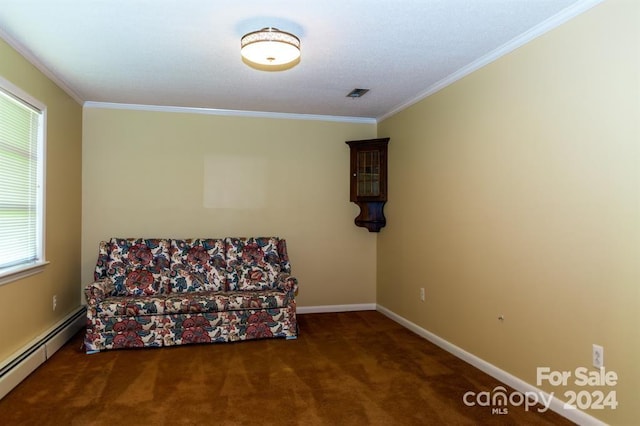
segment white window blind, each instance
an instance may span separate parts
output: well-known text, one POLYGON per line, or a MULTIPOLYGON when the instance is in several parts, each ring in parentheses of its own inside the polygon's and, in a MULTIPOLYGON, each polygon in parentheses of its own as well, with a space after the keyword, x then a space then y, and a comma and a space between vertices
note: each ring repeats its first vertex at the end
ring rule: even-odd
POLYGON ((5 272, 29 266, 43 261, 43 240, 42 236, 43 222, 42 190, 43 184, 43 111, 0 85, 0 276, 5 272))

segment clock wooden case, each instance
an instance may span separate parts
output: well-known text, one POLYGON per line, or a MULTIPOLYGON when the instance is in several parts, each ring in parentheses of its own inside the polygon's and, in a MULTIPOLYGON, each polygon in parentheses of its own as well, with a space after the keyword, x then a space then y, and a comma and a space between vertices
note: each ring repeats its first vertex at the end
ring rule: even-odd
POLYGON ((360 213, 355 219, 355 225, 366 228, 371 232, 379 232, 386 224, 386 219, 383 212, 383 207, 387 200, 387 148, 390 138, 379 138, 366 140, 346 141, 350 148, 350 201, 356 203, 360 208, 360 213))

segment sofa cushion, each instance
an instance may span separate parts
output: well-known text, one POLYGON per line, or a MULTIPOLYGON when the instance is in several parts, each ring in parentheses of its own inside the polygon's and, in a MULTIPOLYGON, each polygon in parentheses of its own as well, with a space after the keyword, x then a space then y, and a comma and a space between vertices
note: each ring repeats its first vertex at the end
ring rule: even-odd
POLYGON ((265 291, 244 291, 230 292, 226 293, 227 303, 227 310, 231 311, 253 309, 273 309, 286 307, 288 302, 286 293, 280 290, 267 290, 265 291))
POLYGON ((226 250, 228 265, 232 267, 241 264, 264 266, 266 264, 279 265, 279 255, 277 250, 279 239, 276 237, 259 237, 257 238, 226 238, 226 250))
POLYGON ((229 287, 232 290, 248 291, 272 289, 277 287, 276 278, 277 280, 277 275, 273 268, 271 268, 267 265, 263 266, 253 265, 243 265, 238 266, 231 271, 228 276, 229 287))
POLYGON ((165 314, 178 314, 216 312, 230 311, 252 309, 272 309, 285 307, 287 303, 286 293, 280 290, 268 290, 266 291, 247 291, 225 292, 206 292, 194 293, 174 294, 166 296, 165 305, 165 314))
POLYGON ((225 244, 223 239, 183 239, 181 240, 171 240, 171 264, 169 277, 170 292, 178 292, 216 291, 225 290, 226 276, 225 244))
POLYGON ((165 292, 168 284, 169 258, 170 254, 168 240, 160 239, 134 239, 112 238, 110 242, 110 254, 107 264, 107 276, 113 280, 114 286, 114 296, 148 296, 165 292))
POLYGON ((127 269, 124 274, 114 279, 114 284, 119 294, 120 292, 119 288, 124 288, 126 295, 135 296, 148 296, 163 293, 163 287, 166 287, 166 275, 161 273, 154 273, 146 268, 133 268, 131 269, 127 269))
POLYGON ((95 308, 97 315, 109 317, 134 317, 142 315, 160 315, 164 314, 165 308, 165 295, 157 295, 155 296, 131 297, 132 296, 116 297, 110 297, 96 304, 95 308))
POLYGON ((205 291, 207 292, 177 293, 168 295, 165 301, 165 312, 168 314, 182 314, 208 312, 220 312, 226 310, 226 295, 222 292, 205 291))
POLYGON ((232 291, 241 290, 251 291, 271 288, 275 288, 275 279, 281 271, 278 249, 279 238, 275 237, 260 237, 256 238, 226 238, 226 250, 228 266, 227 283, 227 289, 232 291))

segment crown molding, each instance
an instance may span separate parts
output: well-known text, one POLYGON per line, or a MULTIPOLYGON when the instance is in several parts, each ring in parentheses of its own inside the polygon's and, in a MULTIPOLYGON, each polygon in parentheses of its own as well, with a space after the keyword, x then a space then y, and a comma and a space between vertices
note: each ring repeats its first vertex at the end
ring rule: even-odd
POLYGON ((374 118, 360 117, 350 117, 319 115, 253 111, 233 110, 191 107, 167 106, 115 103, 87 101, 83 103, 83 108, 115 109, 126 110, 163 112, 177 113, 198 114, 226 116, 234 116, 260 118, 282 119, 305 120, 309 120, 371 124, 376 124, 377 122, 374 118))
POLYGON ((490 52, 486 55, 460 69, 434 84, 411 100, 399 105, 387 113, 377 118, 377 123, 386 119, 445 88, 472 73, 495 61, 505 55, 530 42, 551 30, 563 24, 604 1, 605 0, 583 0, 572 5, 555 15, 542 22, 498 48, 490 52))
POLYGON ((70 87, 65 81, 50 70, 29 50, 15 40, 0 27, 0 38, 4 40, 7 44, 15 50, 30 63, 68 95, 75 100, 78 104, 82 105, 84 101, 80 95, 72 89, 70 87))
POLYGON ((605 0, 582 0, 572 5, 484 56, 434 84, 410 100, 397 106, 388 112, 376 118, 362 117, 350 117, 253 111, 229 110, 218 109, 128 104, 121 104, 86 101, 62 79, 44 65, 35 55, 0 28, 0 37, 10 46, 78 103, 84 107, 93 108, 104 108, 205 114, 218 115, 286 119, 326 121, 374 124, 392 116, 454 83, 472 73, 540 36, 570 20, 604 1, 605 0))

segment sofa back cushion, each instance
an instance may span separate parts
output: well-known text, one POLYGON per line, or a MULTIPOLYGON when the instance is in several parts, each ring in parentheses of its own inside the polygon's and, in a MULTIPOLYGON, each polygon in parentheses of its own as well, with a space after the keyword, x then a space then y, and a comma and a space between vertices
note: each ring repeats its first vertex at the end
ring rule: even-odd
POLYGON ((139 296, 152 295, 165 292, 168 285, 169 263, 170 256, 169 241, 165 239, 143 239, 111 238, 108 249, 109 253, 107 263, 107 276, 113 280, 114 286, 114 295, 123 296, 139 296))
POLYGON ((200 291, 222 291, 226 289, 226 282, 227 276, 225 254, 225 243, 223 239, 172 239, 171 244, 171 264, 169 278, 169 291, 178 293, 200 291))
POLYGON ((245 290, 250 291, 276 288, 276 280, 281 270, 280 257, 277 249, 279 241, 279 237, 258 237, 254 238, 226 238, 226 254, 228 266, 227 284, 229 290, 245 290))

